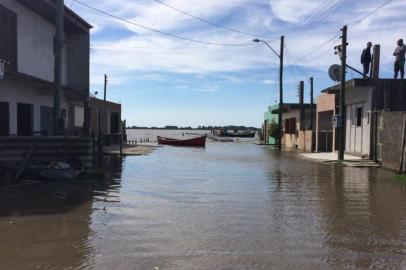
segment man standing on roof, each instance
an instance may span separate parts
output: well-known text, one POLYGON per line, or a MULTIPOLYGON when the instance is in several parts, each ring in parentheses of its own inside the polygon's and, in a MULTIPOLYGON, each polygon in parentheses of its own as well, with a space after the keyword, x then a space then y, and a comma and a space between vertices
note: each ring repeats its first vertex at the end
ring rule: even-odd
POLYGON ((404 79, 404 69, 405 61, 406 47, 403 42, 403 39, 399 39, 397 43, 398 47, 395 50, 393 54, 396 58, 394 65, 394 78, 397 79, 399 71, 401 71, 400 72, 401 79, 404 79))
POLYGON ((369 73, 370 65, 372 60, 371 51, 372 43, 368 41, 367 46, 363 51, 361 55, 361 63, 363 66, 363 72, 364 78, 366 78, 368 73, 369 73))

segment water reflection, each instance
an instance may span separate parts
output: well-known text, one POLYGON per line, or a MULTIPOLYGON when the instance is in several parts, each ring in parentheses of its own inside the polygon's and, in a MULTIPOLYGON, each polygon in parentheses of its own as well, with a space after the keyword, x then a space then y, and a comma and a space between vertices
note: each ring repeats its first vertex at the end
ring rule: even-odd
POLYGON ((210 143, 205 150, 190 148, 163 147, 149 156, 120 159, 110 157, 103 168, 109 173, 104 181, 69 184, 49 184, 40 186, 19 188, 18 192, 0 191, 0 228, 1 236, 0 269, 30 268, 59 269, 64 268, 107 269, 211 269, 405 269, 406 240, 406 194, 405 187, 391 180, 391 173, 380 169, 351 168, 335 164, 319 164, 296 158, 294 153, 280 153, 267 147, 245 144, 210 143))
POLYGON ((121 159, 108 159, 109 173, 114 172, 113 175, 99 181, 89 180, 83 180, 75 182, 48 182, 24 185, 0 189, 0 269, 71 269, 92 268, 93 260, 95 253, 95 248, 89 240, 94 233, 91 229, 91 214, 99 209, 93 208, 93 200, 102 194, 108 194, 109 198, 113 192, 120 193, 121 159))

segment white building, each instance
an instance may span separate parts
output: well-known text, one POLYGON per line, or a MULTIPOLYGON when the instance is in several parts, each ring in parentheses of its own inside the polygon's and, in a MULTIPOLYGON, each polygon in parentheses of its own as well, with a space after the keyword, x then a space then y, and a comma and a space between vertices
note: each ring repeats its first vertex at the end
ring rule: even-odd
MULTIPOLYGON (((370 80, 358 79, 354 79, 346 82, 346 92, 345 96, 346 114, 346 127, 345 150, 346 153, 360 156, 371 157, 371 127, 373 95, 374 88, 370 80)), ((337 85, 322 91, 322 92, 339 95, 339 85, 337 85)))
MULTIPOLYGON (((52 112, 54 87, 54 50, 53 41, 55 33, 55 18, 56 10, 55 1, 49 0, 0 0, 0 61, 6 62, 4 79, 0 81, 0 136, 17 135, 31 135, 37 132, 49 131, 53 129, 53 116, 52 112)), ((90 40, 89 31, 91 26, 68 8, 65 8, 65 15, 63 60, 62 79, 64 89, 61 98, 61 114, 65 119, 65 129, 68 135, 80 134, 83 129, 85 116, 84 107, 89 97, 89 44, 90 40)))

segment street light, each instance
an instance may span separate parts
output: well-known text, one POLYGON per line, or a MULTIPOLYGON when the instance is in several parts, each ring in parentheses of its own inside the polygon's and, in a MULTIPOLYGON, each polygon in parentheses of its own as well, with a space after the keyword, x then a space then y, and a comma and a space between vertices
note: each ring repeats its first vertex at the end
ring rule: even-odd
POLYGON ((282 145, 281 141, 282 139, 282 121, 283 101, 283 69, 284 41, 284 36, 281 36, 280 47, 280 54, 277 53, 266 41, 258 39, 254 39, 253 42, 258 43, 263 43, 269 47, 276 56, 280 59, 279 80, 280 85, 279 106, 278 122, 279 124, 279 132, 278 147, 281 151, 282 145))

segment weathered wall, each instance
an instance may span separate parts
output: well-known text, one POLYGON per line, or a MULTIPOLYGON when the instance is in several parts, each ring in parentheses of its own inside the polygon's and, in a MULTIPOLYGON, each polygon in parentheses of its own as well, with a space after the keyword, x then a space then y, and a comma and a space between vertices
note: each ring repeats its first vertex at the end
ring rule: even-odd
POLYGON ((345 100, 346 106, 346 143, 345 151, 353 154, 357 154, 369 156, 370 154, 370 132, 371 124, 370 126, 371 110, 373 87, 358 87, 356 88, 352 88, 346 89, 346 96, 345 100), (353 104, 354 107, 357 104, 362 104, 363 108, 362 123, 362 127, 357 129, 351 121, 352 116, 350 112, 350 108, 353 104))
POLYGON ((68 53, 69 57, 67 63, 68 87, 77 90, 82 93, 88 95, 89 91, 89 73, 90 61, 89 56, 90 40, 90 36, 87 34, 75 34, 71 33, 66 38, 68 41, 67 45, 68 53))
POLYGON ((312 148, 312 140, 313 132, 309 130, 304 130, 306 131, 299 131, 298 135, 298 149, 302 151, 311 152, 312 148))
POLYGON ((93 165, 93 143, 91 138, 79 137, 39 137, 36 136, 32 137, 0 137, 0 164, 5 165, 21 165, 32 145, 35 145, 30 160, 32 162, 41 161, 48 162, 52 159, 62 159, 64 160, 72 158, 79 159, 83 165, 89 168, 93 165))
MULTIPOLYGON (((13 0, 0 0, 0 4, 17 14, 17 47, 18 71, 25 74, 51 82, 54 80, 54 57, 53 40, 55 33, 55 26, 34 12, 13 0)), ((67 83, 67 46, 64 46, 63 57, 62 81, 65 86, 67 83)))
POLYGON ((332 126, 332 119, 320 119, 320 117, 319 113, 327 112, 332 111, 333 116, 334 115, 336 103, 335 105, 335 98, 336 100, 335 94, 333 94, 321 93, 317 98, 316 129, 316 152, 319 152, 319 142, 322 138, 319 138, 319 133, 321 130, 325 130, 326 126, 327 127, 329 128, 327 129, 332 131, 332 150, 334 153, 335 149, 335 130, 332 126))
MULTIPOLYGON (((296 118, 296 130, 299 130, 300 126, 300 120, 299 122, 300 116, 300 110, 296 109, 295 110, 291 110, 282 114, 282 123, 284 131, 285 131, 285 126, 284 128, 285 119, 296 118)), ((288 134, 284 133, 282 140, 282 144, 287 148, 296 148, 298 144, 298 139, 296 135, 297 134, 288 134)))
POLYGON ((394 170, 399 170, 400 166, 401 154, 401 150, 403 138, 404 130, 404 123, 406 115, 406 112, 395 112, 385 111, 383 115, 383 122, 384 126, 383 133, 382 158, 382 167, 394 170))
POLYGON ((111 112, 118 113, 121 120, 121 104, 120 104, 91 97, 89 101, 90 113, 90 131, 93 132, 98 133, 99 119, 99 109, 100 111, 100 130, 102 134, 110 134, 111 126, 111 112))
MULTIPOLYGON (((43 89, 39 87, 32 84, 24 83, 17 81, 4 80, 0 84, 0 101, 7 102, 9 103, 9 111, 10 115, 9 124, 10 134, 17 134, 17 103, 25 103, 34 105, 33 108, 34 127, 34 131, 40 131, 40 107, 42 106, 53 107, 53 100, 52 91, 43 89)), ((62 95, 61 100, 61 109, 67 110, 67 105, 66 100, 62 95)))

